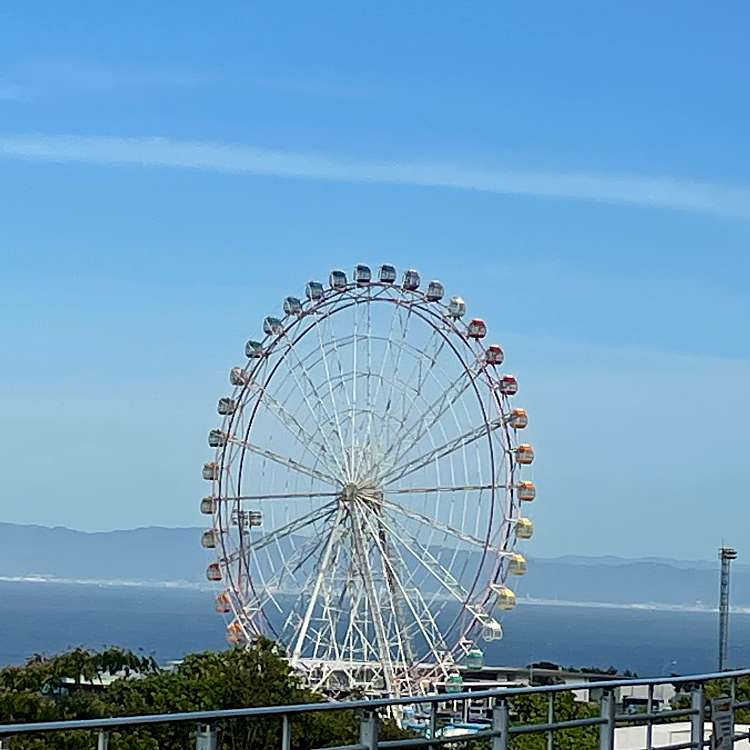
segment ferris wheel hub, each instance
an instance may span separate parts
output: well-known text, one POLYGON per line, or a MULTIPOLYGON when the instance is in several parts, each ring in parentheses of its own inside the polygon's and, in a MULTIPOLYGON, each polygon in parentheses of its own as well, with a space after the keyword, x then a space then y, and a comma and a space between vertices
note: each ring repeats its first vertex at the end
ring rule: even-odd
POLYGON ((358 496, 360 488, 357 483, 351 482, 344 486, 341 496, 342 500, 349 502, 353 502, 358 496))

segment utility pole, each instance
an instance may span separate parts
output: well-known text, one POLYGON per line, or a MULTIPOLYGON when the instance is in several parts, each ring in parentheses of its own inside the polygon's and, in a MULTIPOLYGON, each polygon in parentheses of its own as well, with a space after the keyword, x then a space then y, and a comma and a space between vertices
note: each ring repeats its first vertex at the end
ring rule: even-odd
POLYGON ((728 646, 729 596, 730 572, 730 562, 738 557, 736 550, 730 547, 722 546, 719 550, 719 558, 721 563, 720 576, 719 621, 719 650, 718 665, 719 671, 724 671, 726 667, 726 662, 728 646))

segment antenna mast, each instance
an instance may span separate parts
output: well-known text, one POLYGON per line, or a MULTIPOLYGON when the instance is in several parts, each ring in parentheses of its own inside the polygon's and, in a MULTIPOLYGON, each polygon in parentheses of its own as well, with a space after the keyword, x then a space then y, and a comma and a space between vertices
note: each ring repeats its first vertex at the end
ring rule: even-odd
POLYGON ((735 549, 723 545, 719 550, 719 558, 721 563, 720 582, 719 615, 719 663, 718 665, 719 671, 724 671, 726 667, 726 662, 728 646, 729 595, 730 571, 730 567, 731 561, 737 559, 737 553, 735 549))

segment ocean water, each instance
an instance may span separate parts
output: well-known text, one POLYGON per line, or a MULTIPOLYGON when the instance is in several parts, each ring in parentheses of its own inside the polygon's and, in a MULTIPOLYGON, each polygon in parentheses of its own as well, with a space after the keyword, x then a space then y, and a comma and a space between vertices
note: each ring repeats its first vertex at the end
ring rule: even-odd
MULTIPOLYGON (((213 612, 213 592, 180 588, 4 581, 0 583, 0 665, 21 663, 35 652, 51 654, 73 646, 97 647, 116 645, 154 655, 160 662, 176 659, 189 652, 226 648, 223 620, 213 612)), ((487 663, 514 666, 545 660, 568 666, 614 667, 633 670, 641 676, 712 671, 716 668, 717 614, 709 612, 659 610, 633 607, 623 608, 579 605, 533 604, 521 603, 504 619, 504 640, 484 645, 487 663)), ((731 615, 729 662, 731 666, 750 666, 750 614, 731 615)))

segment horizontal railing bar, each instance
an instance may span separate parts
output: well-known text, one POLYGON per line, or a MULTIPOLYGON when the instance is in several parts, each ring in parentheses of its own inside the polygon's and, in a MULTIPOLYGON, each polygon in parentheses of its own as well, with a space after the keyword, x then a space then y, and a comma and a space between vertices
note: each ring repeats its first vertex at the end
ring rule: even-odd
POLYGON ((459 742, 476 741, 481 739, 492 738, 500 736, 500 732, 496 730, 482 730, 474 732, 446 737, 438 737, 431 739, 416 738, 412 739, 382 741, 378 742, 378 748, 410 748, 425 747, 433 745, 452 744, 459 742))
POLYGON ((367 746, 360 744, 352 744, 354 745, 332 746, 328 746, 321 748, 317 748, 313 750, 368 750, 367 746))
POLYGON ((659 712, 628 714, 617 714, 614 719, 618 722, 631 722, 642 723, 643 721, 693 716, 699 714, 697 709, 688 708, 686 709, 681 709, 667 710, 659 712))
POLYGON ((589 726, 603 725, 607 723, 607 719, 602 717, 592 717, 588 718, 569 720, 558 722, 523 725, 510 725, 508 729, 509 734, 527 734, 550 731, 589 726))
POLYGON ((611 691, 617 688, 666 684, 705 683, 720 680, 750 676, 750 669, 674 677, 615 680, 510 688, 494 688, 488 690, 376 699, 345 702, 332 702, 244 708, 115 717, 81 720, 4 724, 0 725, 0 737, 16 734, 40 733, 63 730, 90 730, 154 724, 215 721, 225 719, 269 716, 279 716, 326 711, 357 710, 361 709, 370 711, 391 706, 459 702, 489 698, 505 699, 527 695, 534 695, 586 690, 596 690, 611 691))
POLYGON ((733 703, 733 708, 737 709, 740 708, 750 708, 750 701, 740 701, 742 702, 737 702, 733 703))

